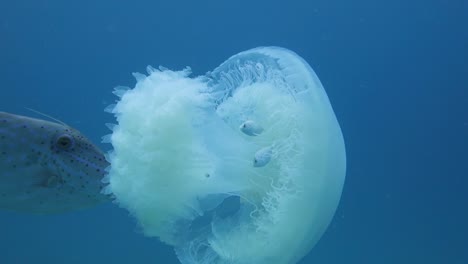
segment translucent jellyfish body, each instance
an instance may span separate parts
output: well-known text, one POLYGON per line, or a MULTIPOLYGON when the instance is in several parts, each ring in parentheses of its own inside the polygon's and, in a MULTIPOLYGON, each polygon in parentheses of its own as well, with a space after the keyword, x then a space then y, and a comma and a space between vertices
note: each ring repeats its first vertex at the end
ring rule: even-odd
POLYGON ((289 50, 273 47, 261 47, 237 54, 204 76, 190 78, 190 69, 179 71, 148 68, 148 75, 136 74, 137 84, 133 89, 118 88, 115 93, 121 99, 107 110, 116 115, 117 124, 108 138, 113 148, 108 157, 112 165, 108 174, 109 189, 115 196, 118 204, 130 211, 138 221, 145 235, 155 237, 175 248, 179 260, 183 263, 289 264, 297 262, 317 243, 332 219, 340 198, 345 177, 346 160, 344 142, 340 128, 327 96, 317 76, 304 60, 289 50))

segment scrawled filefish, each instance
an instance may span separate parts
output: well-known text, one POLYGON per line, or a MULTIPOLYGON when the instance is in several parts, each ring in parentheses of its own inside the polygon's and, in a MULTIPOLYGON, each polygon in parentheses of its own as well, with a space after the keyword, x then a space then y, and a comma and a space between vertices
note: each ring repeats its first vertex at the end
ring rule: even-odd
POLYGON ((58 123, 0 112, 0 209, 43 214, 64 212, 91 207, 100 203, 110 200, 110 197, 100 193, 106 184, 101 181, 106 173, 105 169, 109 164, 101 151, 79 132, 75 129, 62 123, 58 123))

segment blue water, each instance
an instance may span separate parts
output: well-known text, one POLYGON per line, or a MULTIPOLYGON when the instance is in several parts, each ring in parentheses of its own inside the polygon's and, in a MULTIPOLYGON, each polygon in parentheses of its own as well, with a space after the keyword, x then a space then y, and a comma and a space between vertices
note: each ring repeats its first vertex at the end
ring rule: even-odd
MULTIPOLYGON (((335 264, 392 264, 419 263, 468 264, 468 95, 468 2, 463 0, 375 0, 257 1, 253 0, 163 1, 86 0, 80 1, 48 0, 0 1, 0 110, 19 114, 32 115, 25 107, 36 109, 58 118, 79 129, 97 143, 108 131, 103 124, 112 121, 112 116, 103 112, 104 108, 115 100, 111 92, 114 86, 135 84, 130 72, 144 70, 147 65, 162 65, 175 70, 191 65, 194 74, 202 74, 214 68, 231 55, 257 46, 274 45, 291 49, 306 59, 316 71, 327 91, 343 131, 347 145, 348 171, 342 199, 334 220, 321 241, 300 263, 335 264)), ((54 216, 35 216, 0 211, 0 264, 45 263, 49 264, 100 263, 178 263, 171 248, 140 234, 134 221, 126 211, 110 203, 86 211, 54 216)), ((109 149, 109 145, 99 144, 102 148, 109 149)))

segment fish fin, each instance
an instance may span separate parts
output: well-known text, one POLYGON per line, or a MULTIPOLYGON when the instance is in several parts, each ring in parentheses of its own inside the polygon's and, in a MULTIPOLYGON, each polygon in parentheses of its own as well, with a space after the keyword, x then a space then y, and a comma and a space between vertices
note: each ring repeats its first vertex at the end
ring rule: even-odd
POLYGON ((55 187, 59 184, 60 180, 56 175, 53 175, 48 178, 47 179, 45 185, 47 187, 55 187))
POLYGON ((46 114, 36 110, 29 108, 25 107, 26 109, 31 111, 35 113, 48 118, 56 122, 65 126, 69 127, 69 125, 68 125, 62 121, 58 119, 46 114))

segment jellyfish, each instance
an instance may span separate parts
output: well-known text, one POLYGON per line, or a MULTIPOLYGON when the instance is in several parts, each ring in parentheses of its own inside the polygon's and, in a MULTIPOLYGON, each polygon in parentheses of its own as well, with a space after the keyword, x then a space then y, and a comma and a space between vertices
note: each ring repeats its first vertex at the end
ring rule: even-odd
POLYGON ((228 263, 283 264, 296 263, 312 249, 329 225, 339 202, 345 178, 346 159, 344 142, 341 130, 324 88, 314 72, 307 62, 290 50, 277 47, 260 47, 236 54, 212 71, 202 76, 191 76, 190 68, 174 71, 161 67, 157 69, 149 66, 146 74, 135 73, 136 83, 134 88, 118 87, 114 92, 120 99, 106 110, 115 116, 117 124, 111 127, 113 132, 106 137, 113 147, 107 157, 111 163, 106 180, 109 184, 105 191, 114 195, 116 204, 128 210, 136 219, 145 236, 155 237, 174 247, 178 259, 184 264, 219 264, 228 263))

